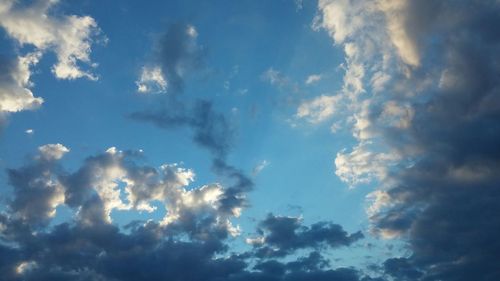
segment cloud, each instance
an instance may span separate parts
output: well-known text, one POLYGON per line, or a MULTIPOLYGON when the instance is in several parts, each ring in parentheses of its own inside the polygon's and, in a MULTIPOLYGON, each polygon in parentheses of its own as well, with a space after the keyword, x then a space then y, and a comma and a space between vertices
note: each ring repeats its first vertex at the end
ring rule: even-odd
POLYGON ((41 146, 38 149, 40 153, 40 157, 44 159, 45 160, 57 160, 61 159, 64 155, 65 154, 69 152, 69 149, 67 148, 63 145, 58 143, 59 144, 49 144, 41 146))
POLYGON ((290 81, 288 77, 284 76, 281 72, 276 70, 271 67, 272 68, 267 69, 263 74, 262 72, 262 79, 267 82, 268 82, 272 85, 276 85, 282 87, 290 83, 290 81))
POLYGON ((165 93, 167 89, 167 83, 165 79, 162 71, 160 67, 146 67, 146 66, 142 68, 140 79, 136 81, 137 89, 138 93, 165 93))
POLYGON ((32 163, 18 169, 10 169, 7 171, 9 184, 13 186, 14 190, 14 199, 10 204, 11 210, 15 217, 28 224, 38 226, 46 225, 56 214, 56 207, 64 203, 65 198, 64 193, 64 189, 60 181, 52 176, 59 168, 55 161, 59 160, 69 150, 60 144, 52 145, 39 146, 39 155, 34 159, 32 163))
POLYGON ((340 95, 330 96, 326 95, 322 95, 309 101, 305 101, 300 104, 297 110, 296 114, 297 118, 303 118, 307 119, 311 123, 319 123, 329 118, 336 112, 342 97, 340 95))
POLYGON ((306 80, 305 83, 308 85, 314 84, 318 82, 322 79, 322 75, 318 74, 311 74, 313 75, 309 75, 306 80))
POLYGON ((143 67, 140 78, 136 83, 138 87, 138 92, 166 92, 168 83, 170 91, 174 93, 179 93, 183 91, 184 87, 184 80, 187 75, 203 66, 206 53, 205 49, 197 43, 198 32, 194 26, 186 24, 177 23, 170 25, 166 33, 158 40, 157 45, 154 51, 154 61, 148 66, 143 67))
POLYGON ((390 163, 394 163, 399 160, 397 154, 393 154, 381 152, 379 153, 375 152, 370 149, 370 144, 366 143, 362 143, 354 148, 351 152, 347 153, 344 151, 337 153, 334 163, 335 165, 335 173, 341 180, 353 186, 364 183, 368 183, 375 179, 383 179, 387 177, 390 169, 390 163))
POLYGON ((263 236, 250 240, 255 248, 255 255, 260 258, 267 257, 282 257, 294 253, 297 249, 317 248, 321 246, 328 246, 334 248, 342 246, 348 246, 365 236, 360 232, 349 234, 339 225, 325 222, 319 222, 307 227, 301 225, 301 219, 294 217, 274 216, 273 214, 269 214, 266 219, 260 222, 258 232, 263 236))
POLYGON ((27 1, 30 3, 22 3, 12 0, 7 0, 0 2, 0 28, 4 29, 7 36, 15 41, 21 48, 16 48, 16 53, 28 46, 30 51, 11 57, 0 56, 0 126, 4 125, 10 113, 39 108, 44 101, 42 97, 35 97, 31 89, 34 85, 31 80, 33 68, 39 61, 44 53, 54 51, 57 61, 52 67, 52 71, 58 79, 74 79, 84 77, 93 80, 97 80, 97 76, 90 71, 82 69, 82 63, 90 66, 91 69, 98 66, 90 60, 91 47, 100 31, 94 19, 88 16, 64 15, 56 15, 52 10, 58 1, 52 0, 45 0, 27 1))
POLYGON ((387 238, 403 237, 412 253, 407 257, 387 260, 384 266, 387 273, 399 280, 469 280, 473 279, 494 280, 500 278, 500 271, 491 262, 498 259, 500 245, 496 238, 500 223, 495 215, 499 210, 495 203, 500 198, 497 186, 500 182, 498 172, 500 157, 496 143, 500 142, 498 131, 499 118, 498 61, 500 35, 493 27, 498 25, 499 1, 411 1, 407 0, 387 1, 353 1, 331 0, 319 2, 320 15, 315 26, 327 29, 335 44, 343 47, 346 57, 343 93, 351 100, 349 105, 353 135, 359 142, 348 155, 342 152, 336 157, 337 173, 346 182, 362 182, 375 178, 380 186, 369 198, 372 205, 368 207, 368 213, 373 224, 373 232, 387 238))
POLYGON ((230 253, 228 239, 235 231, 229 220, 232 216, 220 208, 225 190, 215 183, 194 188, 189 186, 195 176, 192 171, 173 164, 166 164, 156 168, 143 164, 142 151, 121 151, 113 147, 100 154, 88 157, 76 171, 69 171, 59 163, 60 157, 44 157, 40 155, 65 150, 62 145, 44 145, 39 150, 39 155, 32 158, 22 167, 8 170, 11 185, 14 189, 9 207, 0 214, 0 270, 3 280, 96 280, 109 281, 116 280, 133 281, 146 279, 155 280, 171 279, 180 280, 232 280, 236 281, 263 280, 281 280, 285 281, 326 280, 365 281, 371 279, 358 270, 351 268, 331 268, 327 259, 321 255, 321 243, 332 247, 347 246, 362 237, 361 233, 348 234, 338 225, 327 222, 316 223, 308 227, 302 226, 297 218, 269 216, 260 225, 264 235, 266 244, 287 253, 304 248, 314 248, 308 254, 293 261, 258 258, 251 253, 230 253), (154 201, 166 204, 168 223, 152 220, 132 222, 120 229, 106 218, 106 208, 112 206, 114 210, 120 206, 110 204, 110 199, 118 200, 122 203, 136 209, 149 210, 141 207, 154 201), (67 205, 76 215, 67 217, 63 222, 54 223, 55 211, 58 205, 67 205), (119 198, 113 195, 116 189, 123 193, 119 198), (112 185, 119 182, 124 184, 112 185))
POLYGON ((196 99, 190 103, 178 98, 184 93, 184 76, 188 71, 193 72, 201 68, 205 54, 204 49, 195 41, 198 35, 195 28, 191 25, 183 24, 173 24, 168 29, 166 33, 162 35, 157 46, 155 63, 161 67, 167 81, 172 87, 172 94, 164 97, 157 108, 151 108, 129 114, 131 118, 138 121, 149 122, 162 129, 189 128, 192 132, 192 138, 194 142, 211 153, 212 157, 212 169, 217 174, 233 181, 232 185, 226 187, 224 192, 221 196, 221 210, 234 214, 239 214, 242 208, 246 206, 246 195, 253 187, 253 182, 247 175, 240 170, 227 163, 226 158, 233 145, 234 131, 233 124, 225 115, 216 111, 212 100, 196 99))
POLYGON ((37 63, 41 54, 38 51, 27 55, 23 57, 19 57, 15 59, 11 59, 0 57, 0 111, 9 113, 18 111, 36 109, 43 103, 43 99, 34 96, 30 89, 32 85, 30 81, 31 72, 30 67, 37 63))
POLYGON ((84 77, 95 81, 97 77, 89 71, 81 69, 80 63, 84 63, 92 66, 90 56, 92 41, 92 37, 99 33, 98 25, 93 18, 88 16, 77 16, 73 15, 55 16, 49 13, 50 9, 59 1, 45 0, 36 1, 30 5, 21 6, 13 0, 7 0, 0 3, 0 26, 4 28, 8 35, 22 45, 31 45, 41 52, 52 51, 56 54, 57 59, 57 63, 52 67, 52 71, 57 78, 64 79, 74 79, 84 77))
POLYGON ((255 166, 252 172, 253 176, 255 176, 257 175, 268 166, 270 165, 270 162, 266 160, 262 160, 259 164, 255 166))

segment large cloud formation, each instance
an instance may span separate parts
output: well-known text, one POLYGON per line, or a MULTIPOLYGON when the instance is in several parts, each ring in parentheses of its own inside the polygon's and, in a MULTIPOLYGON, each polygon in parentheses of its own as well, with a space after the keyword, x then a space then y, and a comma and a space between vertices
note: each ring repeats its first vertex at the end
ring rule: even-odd
POLYGON ((338 176, 350 184, 378 180, 380 188, 368 196, 371 202, 368 210, 375 233, 387 238, 400 237, 407 239, 412 255, 388 260, 384 266, 386 273, 398 280, 500 280, 500 271, 497 262, 500 258, 500 221, 499 217, 500 181, 500 33, 496 27, 500 24, 500 2, 487 0, 445 1, 378 0, 374 1, 340 0, 320 0, 316 27, 327 30, 337 45, 343 47, 346 56, 343 94, 351 106, 353 135, 359 142, 353 150, 340 152, 335 161, 338 176))
POLYGON ((4 211, 0 215, 0 273, 3 280, 183 280, 328 280, 347 281, 374 280, 351 268, 331 269, 328 260, 322 257, 320 245, 325 244, 334 248, 348 245, 363 237, 360 233, 348 234, 338 225, 327 222, 320 222, 309 226, 303 226, 298 218, 280 217, 270 215, 259 225, 266 230, 265 238, 258 247, 278 247, 282 256, 294 255, 297 250, 311 247, 309 254, 294 261, 283 261, 272 256, 260 257, 259 251, 229 253, 228 238, 239 234, 231 222, 235 215, 229 214, 223 209, 226 190, 218 184, 211 184, 198 187, 190 187, 195 175, 192 170, 179 167, 174 164, 165 164, 158 168, 143 164, 144 158, 141 151, 121 151, 111 148, 100 154, 88 157, 81 166, 72 173, 62 166, 61 160, 70 150, 61 144, 49 144, 40 147, 38 153, 22 167, 8 170, 9 181, 13 189, 13 197, 4 211), (135 210, 151 212, 155 211, 154 202, 165 205, 166 215, 160 220, 135 221, 121 228, 112 223, 112 211, 117 210, 135 210), (57 212, 64 205, 73 211, 73 217, 61 217, 65 222, 55 223, 57 212))

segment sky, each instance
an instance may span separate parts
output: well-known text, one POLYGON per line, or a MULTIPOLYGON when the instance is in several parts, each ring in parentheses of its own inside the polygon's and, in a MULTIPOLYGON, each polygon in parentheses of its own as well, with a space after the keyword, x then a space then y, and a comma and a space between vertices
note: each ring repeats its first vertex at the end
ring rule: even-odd
POLYGON ((58 280, 137 281, 141 280, 272 281, 426 281, 500 281, 500 188, 500 17, 499 0, 288 0, 140 1, 0 0, 0 280, 58 280))

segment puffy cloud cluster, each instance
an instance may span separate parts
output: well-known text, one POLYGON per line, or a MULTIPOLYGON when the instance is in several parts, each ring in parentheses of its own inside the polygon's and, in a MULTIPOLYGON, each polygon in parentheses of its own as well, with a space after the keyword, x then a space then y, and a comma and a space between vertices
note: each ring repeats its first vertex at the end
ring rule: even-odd
POLYGON ((500 178, 500 156, 497 143, 500 143, 500 88, 498 78, 500 74, 500 34, 496 28, 500 22, 500 5, 498 1, 436 1, 388 0, 367 1, 347 0, 319 0, 320 13, 315 26, 327 30, 336 44, 344 49, 346 59, 343 91, 352 113, 352 132, 359 143, 351 151, 340 152, 335 161, 337 172, 341 179, 351 184, 377 179, 380 188, 369 196, 372 202, 368 209, 374 232, 386 237, 405 236, 413 253, 409 256, 388 260, 384 266, 386 273, 398 280, 495 280, 500 278, 500 270, 494 265, 499 256, 500 244, 496 238, 499 234, 498 206, 500 178))
POLYGON ((94 81, 98 78, 91 71, 82 69, 82 63, 88 65, 93 69, 96 65, 90 61, 91 46, 95 37, 100 31, 94 19, 88 16, 64 15, 58 16, 51 12, 52 7, 57 4, 57 0, 39 0, 28 3, 20 3, 14 0, 5 0, 0 2, 0 27, 4 29, 8 36, 21 46, 29 46, 31 51, 13 58, 0 56, 0 114, 4 115, 13 112, 36 109, 43 103, 43 98, 35 97, 30 89, 34 86, 31 81, 32 69, 39 61, 43 54, 50 51, 55 53, 57 61, 52 68, 54 75, 60 79, 74 79, 85 77, 94 81))
POLYGON ((160 67, 148 67, 146 66, 142 68, 140 78, 136 81, 137 89, 138 93, 162 93, 166 92, 167 88, 167 83, 164 77, 164 75, 160 67))
POLYGON ((31 53, 24 57, 20 57, 15 59, 0 57, 0 112, 15 112, 23 110, 34 109, 38 108, 43 103, 43 99, 34 96, 30 89, 31 84, 30 80, 31 72, 30 67, 38 62, 41 53, 31 53))
POLYGON ((73 15, 56 17, 49 14, 49 10, 59 1, 49 0, 42 0, 36 1, 30 5, 19 5, 13 0, 5 0, 0 5, 0 24, 6 31, 8 35, 22 45, 31 45, 42 52, 49 50, 53 51, 56 55, 57 59, 57 63, 53 66, 52 70, 56 77, 62 79, 74 79, 84 77, 94 80, 98 78, 89 71, 82 70, 78 64, 80 62, 91 64, 90 55, 92 40, 92 36, 99 32, 96 22, 92 17, 86 16, 77 16, 73 15))
POLYGON ((303 102, 298 108, 296 115, 299 118, 307 118, 308 121, 312 123, 318 123, 323 121, 327 119, 333 115, 338 107, 338 104, 341 99, 341 96, 334 96, 322 95, 312 100, 303 102))
POLYGON ((230 191, 215 183, 195 188, 189 186, 195 177, 193 171, 169 164, 156 168, 142 164, 142 151, 120 151, 113 147, 103 153, 88 157, 77 171, 72 172, 65 169, 61 161, 69 149, 59 143, 40 146, 37 154, 22 167, 8 170, 9 181, 13 189, 13 196, 6 209, 0 215, 0 271, 3 281, 20 280, 161 280, 165 279, 186 280, 233 280, 237 281, 258 280, 333 280, 346 281, 375 280, 352 268, 332 268, 327 260, 320 253, 324 245, 331 247, 348 246, 362 237, 360 232, 348 235, 339 225, 328 222, 319 222, 308 227, 302 225, 300 219, 270 215, 259 224, 259 231, 264 237, 259 245, 250 252, 230 253, 226 239, 237 233, 229 220, 235 216, 223 209, 224 194, 230 191), (112 224, 112 210, 126 210, 155 211, 152 202, 163 203, 167 212, 163 220, 134 221, 121 228, 112 224), (54 223, 57 208, 63 205, 72 208, 74 217, 59 218, 64 222, 54 223), (311 249, 308 255, 290 261, 280 260, 281 256, 294 254, 301 249, 311 249), (262 255, 265 249, 277 248, 280 254, 262 255))

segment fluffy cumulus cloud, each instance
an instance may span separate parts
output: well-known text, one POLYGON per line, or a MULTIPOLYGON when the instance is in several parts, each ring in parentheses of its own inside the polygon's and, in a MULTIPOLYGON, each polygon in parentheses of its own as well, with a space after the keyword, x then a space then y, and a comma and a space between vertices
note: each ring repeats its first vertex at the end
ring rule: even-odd
POLYGON ((299 118, 304 118, 312 123, 319 123, 331 117, 336 111, 339 106, 338 104, 341 100, 341 96, 337 95, 332 96, 326 95, 322 95, 309 101, 305 101, 301 103, 297 110, 296 117, 299 118))
POLYGON ((82 69, 82 64, 87 65, 92 69, 96 65, 89 59, 94 36, 100 33, 95 21, 92 17, 86 16, 67 15, 57 16, 50 12, 52 8, 59 1, 49 0, 39 0, 28 3, 22 3, 12 0, 6 0, 0 2, 0 26, 12 40, 22 47, 27 46, 34 49, 30 52, 13 57, 0 56, 0 113, 4 115, 13 112, 38 108, 43 102, 42 98, 34 96, 31 90, 33 86, 31 79, 33 68, 39 61, 43 53, 53 52, 57 59, 51 70, 58 79, 74 79, 84 77, 95 81, 98 77, 90 71, 82 69))
POLYGON ((335 44, 345 51, 343 96, 349 103, 353 136, 360 142, 351 150, 340 152, 335 161, 337 172, 341 179, 352 184, 377 179, 379 188, 369 196, 368 213, 373 225, 373 232, 387 238, 402 237, 408 242, 411 255, 386 260, 383 267, 387 275, 397 280, 498 280, 500 272, 495 263, 499 258, 500 244, 496 238, 499 234, 498 208, 500 176, 500 156, 498 152, 500 115, 499 66, 500 34, 495 27, 500 23, 500 5, 498 1, 438 1, 386 0, 368 1, 346 0, 321 0, 319 4, 319 14, 314 27, 326 29, 335 44))
POLYGON ((62 79, 73 79, 84 77, 95 80, 97 77, 89 71, 82 70, 78 63, 92 64, 90 60, 90 54, 92 41, 91 37, 99 32, 96 22, 92 17, 86 16, 76 16, 74 15, 55 17, 49 14, 49 10, 59 1, 49 0, 43 0, 35 1, 30 5, 18 5, 17 1, 7 0, 0 3, 0 26, 4 28, 9 36, 22 45, 31 45, 43 52, 48 50, 53 51, 56 55, 57 61, 52 70, 56 77, 62 79))
POLYGON ((15 112, 23 110, 36 109, 43 103, 43 99, 34 96, 30 89, 32 84, 30 81, 31 72, 30 67, 38 62, 41 53, 32 53, 23 57, 19 57, 15 59, 0 57, 0 112, 15 112))
POLYGON ((231 221, 236 216, 224 210, 225 193, 232 192, 217 183, 191 188, 195 176, 193 171, 174 164, 166 164, 156 168, 143 164, 144 157, 141 151, 121 151, 115 148, 111 148, 102 153, 88 157, 76 171, 68 171, 60 161, 69 149, 60 144, 49 144, 39 148, 38 153, 23 166, 8 170, 9 182, 14 191, 8 207, 0 213, 0 270, 3 280, 161 280, 165 279, 186 280, 325 280, 353 281, 374 280, 353 268, 332 268, 328 260, 320 254, 324 247, 336 248, 349 245, 364 237, 360 232, 349 234, 338 225, 328 222, 319 222, 305 227, 299 218, 270 215, 260 223, 256 232, 263 236, 251 251, 230 254, 227 242, 230 237, 240 234, 231 221), (121 210, 154 211, 153 201, 164 205, 166 210, 165 218, 159 220, 135 221, 121 228, 112 223, 111 210, 121 210), (54 223, 57 207, 65 205, 75 214, 58 223, 54 223), (307 254, 292 261, 280 259, 285 256, 295 254, 304 249, 309 249, 307 254))
POLYGON ((162 93, 166 92, 167 87, 167 83, 165 79, 162 71, 160 67, 146 67, 146 66, 142 68, 140 78, 136 81, 137 89, 138 93, 162 93))

